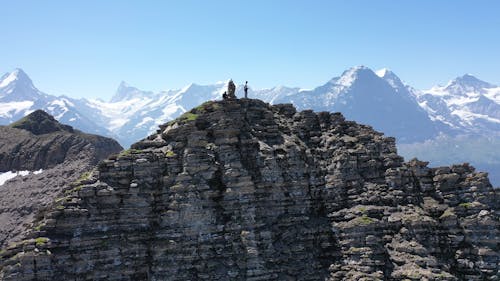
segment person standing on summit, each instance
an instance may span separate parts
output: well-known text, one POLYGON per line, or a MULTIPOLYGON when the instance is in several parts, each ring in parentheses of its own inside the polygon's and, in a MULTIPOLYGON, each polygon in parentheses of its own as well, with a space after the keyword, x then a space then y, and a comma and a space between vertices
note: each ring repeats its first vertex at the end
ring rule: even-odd
POLYGON ((245 99, 248 98, 248 84, 247 86, 248 82, 247 80, 244 87, 244 91, 245 99))

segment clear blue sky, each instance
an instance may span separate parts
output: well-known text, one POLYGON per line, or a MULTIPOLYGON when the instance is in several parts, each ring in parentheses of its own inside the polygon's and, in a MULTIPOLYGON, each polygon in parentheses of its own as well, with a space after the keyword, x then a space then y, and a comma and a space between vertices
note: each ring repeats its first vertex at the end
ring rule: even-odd
POLYGON ((18 67, 23 68, 42 91, 57 95, 109 98, 122 80, 142 89, 155 91, 182 87, 192 82, 206 84, 231 78, 238 82, 249 80, 251 86, 259 88, 284 85, 308 88, 321 85, 347 68, 356 65, 365 65, 374 69, 388 67, 413 86, 423 89, 466 73, 471 73, 488 82, 500 85, 500 1, 471 0, 365 1, 305 0, 301 1, 283 0, 222 1, 188 0, 171 1, 35 0, 0 1, 0 72, 4 73, 18 67))

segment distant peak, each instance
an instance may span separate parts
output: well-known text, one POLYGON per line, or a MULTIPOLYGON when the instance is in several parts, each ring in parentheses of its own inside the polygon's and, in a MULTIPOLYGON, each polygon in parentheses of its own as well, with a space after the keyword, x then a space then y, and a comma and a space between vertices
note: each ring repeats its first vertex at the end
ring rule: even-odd
POLYGON ((477 78, 471 74, 465 74, 463 75, 458 77, 451 81, 450 82, 447 87, 458 86, 466 87, 481 88, 490 88, 494 87, 493 85, 481 80, 477 78))
POLYGON ((16 68, 15 70, 11 72, 6 74, 0 78, 0 88, 2 88, 6 87, 12 83, 14 83, 19 84, 17 83, 26 84, 32 86, 32 82, 28 75, 21 69, 20 68, 16 68))
POLYGON ((372 76, 376 76, 374 72, 369 68, 365 66, 362 65, 358 66, 352 67, 347 70, 343 72, 341 76, 333 79, 332 80, 335 84, 340 85, 346 87, 350 87, 356 80, 360 78, 372 76))
POLYGON ((19 79, 29 79, 29 76, 20 68, 16 68, 10 73, 13 77, 14 76, 19 79))
POLYGON ((363 73, 368 73, 372 74, 375 72, 369 68, 365 66, 361 65, 357 66, 355 66, 350 68, 347 70, 343 72, 342 76, 347 75, 352 75, 356 74, 357 75, 363 73))
POLYGON ((118 102, 132 99, 136 98, 140 98, 153 93, 144 91, 132 86, 126 82, 125 81, 121 81, 114 95, 111 99, 110 102, 118 102))
POLYGON ((10 126, 14 128, 27 130, 36 135, 45 134, 60 131, 74 132, 73 127, 59 123, 53 116, 49 114, 42 110, 36 110, 18 121, 10 125, 10 126))
POLYGON ((129 88, 130 86, 127 82, 123 81, 121 81, 118 87, 118 89, 123 88, 129 88))
POLYGON ((26 76, 27 78, 27 74, 20 68, 15 68, 13 72, 12 73, 18 76, 26 76))
POLYGON ((375 71, 376 75, 382 78, 389 76, 395 75, 394 74, 390 69, 386 68, 381 68, 383 69, 378 69, 380 70, 375 71))
POLYGON ((371 70, 371 69, 363 65, 357 65, 359 66, 354 66, 347 70, 350 71, 356 71, 371 70))
POLYGON ((474 82, 472 83, 479 82, 485 82, 475 77, 474 75, 470 74, 466 73, 468 74, 465 74, 456 78, 455 81, 464 82, 474 82))
POLYGON ((381 69, 376 71, 375 74, 379 77, 383 79, 390 84, 393 88, 397 90, 405 87, 405 85, 401 80, 394 72, 387 68, 383 68, 381 69))

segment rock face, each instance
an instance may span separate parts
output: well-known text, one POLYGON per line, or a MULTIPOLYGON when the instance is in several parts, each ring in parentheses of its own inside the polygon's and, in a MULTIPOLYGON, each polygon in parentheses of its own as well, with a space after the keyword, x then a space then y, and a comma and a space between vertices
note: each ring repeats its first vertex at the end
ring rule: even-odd
POLYGON ((467 164, 430 169, 425 162, 414 160, 406 163, 397 155, 394 140, 365 126, 347 121, 338 113, 297 112, 291 105, 269 105, 257 100, 244 99, 205 103, 164 126, 155 134, 133 145, 132 149, 103 161, 93 173, 68 189, 65 197, 58 199, 20 243, 11 245, 1 252, 1 280, 406 280, 498 280, 499 241, 498 196, 484 173, 477 173, 467 164))
POLYGON ((15 170, 34 170, 51 168, 66 161, 71 160, 84 159, 89 160, 90 164, 94 165, 111 154, 121 151, 122 147, 114 140, 109 138, 83 133, 74 129, 68 125, 61 124, 50 115, 41 110, 37 110, 20 120, 8 126, 0 126, 0 172, 15 170))
POLYGON ((42 170, 40 174, 31 174, 23 177, 19 176, 7 182, 0 186, 0 247, 17 240, 30 226, 38 212, 50 206, 54 200, 63 190, 64 186, 78 179, 82 173, 91 169, 101 160, 113 153, 117 153, 123 149, 115 140, 94 135, 85 134, 74 129, 70 126, 61 124, 51 116, 42 111, 35 111, 21 120, 9 126, 0 126, 0 172, 28 170, 29 171, 42 170))

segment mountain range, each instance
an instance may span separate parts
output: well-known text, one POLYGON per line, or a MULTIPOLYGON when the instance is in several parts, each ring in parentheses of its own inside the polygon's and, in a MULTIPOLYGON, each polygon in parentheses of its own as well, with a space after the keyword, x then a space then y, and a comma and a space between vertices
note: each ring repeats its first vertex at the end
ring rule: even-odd
MULTIPOLYGON (((449 138, 489 139, 481 148, 493 154, 491 166, 500 165, 500 158, 497 139, 500 134, 500 87, 480 80, 468 73, 449 82, 444 86, 435 86, 428 90, 418 90, 405 83, 394 73, 387 69, 375 71, 363 66, 357 66, 349 69, 324 84, 312 89, 280 86, 267 89, 249 89, 249 97, 263 100, 272 104, 283 103, 291 103, 299 110, 311 109, 315 111, 341 112, 349 119, 372 126, 373 128, 397 139, 399 148, 405 146, 403 156, 408 157, 417 156, 429 159, 428 155, 423 156, 415 154, 419 149, 409 145, 426 144, 427 148, 424 153, 437 154, 432 149, 442 149, 437 142, 429 147, 429 141, 436 141, 445 136, 449 138)), ((5 125, 21 118, 37 109, 43 109, 62 123, 67 124, 86 132, 114 137, 125 147, 155 131, 159 125, 175 118, 194 107, 208 100, 216 100, 221 98, 227 83, 220 82, 209 85, 191 84, 181 89, 156 92, 140 90, 122 81, 114 95, 109 101, 49 95, 37 89, 27 74, 20 68, 2 76, 0 80, 0 123, 5 125)), ((243 87, 238 85, 236 95, 243 97, 243 87)), ((473 164, 481 168, 481 159, 472 159, 473 164)), ((446 159, 438 159, 439 164, 449 164, 446 159)), ((490 175, 494 180, 497 175, 490 175)))

